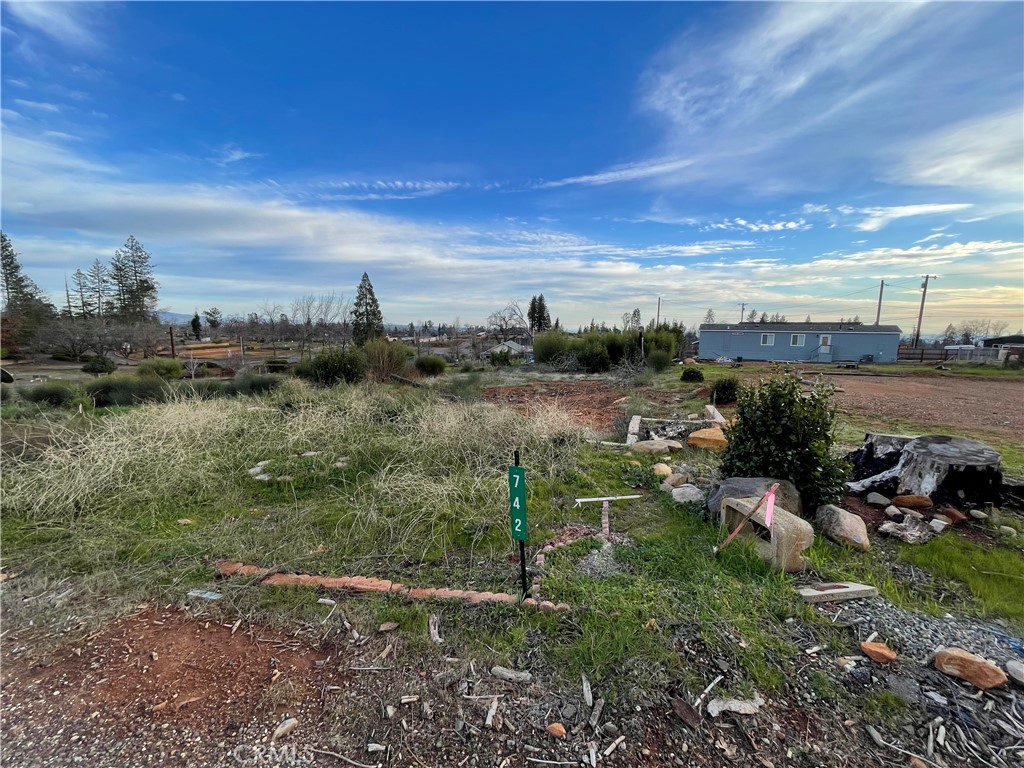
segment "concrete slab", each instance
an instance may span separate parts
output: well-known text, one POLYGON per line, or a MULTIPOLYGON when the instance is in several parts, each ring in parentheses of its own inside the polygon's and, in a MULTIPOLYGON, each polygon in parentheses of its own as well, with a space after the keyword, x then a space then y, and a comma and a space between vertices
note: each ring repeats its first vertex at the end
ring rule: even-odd
POLYGON ((875 597, 878 595, 878 590, 873 586, 850 582, 840 582, 836 583, 824 583, 800 588, 799 592, 802 598, 808 603, 837 602, 875 597))

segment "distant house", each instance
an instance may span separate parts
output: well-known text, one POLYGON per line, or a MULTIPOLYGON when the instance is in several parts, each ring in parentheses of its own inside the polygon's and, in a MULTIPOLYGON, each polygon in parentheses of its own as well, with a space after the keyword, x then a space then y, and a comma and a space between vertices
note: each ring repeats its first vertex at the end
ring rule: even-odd
POLYGON ((1024 344, 1024 335, 1010 335, 1008 336, 996 337, 984 339, 981 344, 985 348, 992 348, 999 349, 1007 345, 1018 346, 1024 344))
POLYGON ((866 325, 859 322, 828 323, 824 322, 744 322, 732 324, 701 324, 700 329, 700 355, 705 358, 724 357, 755 361, 834 362, 896 362, 902 329, 894 325, 866 325))
POLYGON ((489 360, 492 354, 507 351, 512 358, 525 357, 527 352, 527 348, 515 341, 506 341, 496 345, 481 353, 481 358, 485 360, 489 360))

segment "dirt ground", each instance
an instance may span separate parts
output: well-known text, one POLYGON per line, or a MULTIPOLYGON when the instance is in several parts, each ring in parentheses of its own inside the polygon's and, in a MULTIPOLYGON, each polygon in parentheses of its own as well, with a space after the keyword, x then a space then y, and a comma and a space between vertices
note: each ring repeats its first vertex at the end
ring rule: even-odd
POLYGON ((560 699, 536 683, 512 684, 492 678, 479 662, 447 656, 448 648, 424 654, 409 650, 403 628, 388 633, 367 627, 368 643, 352 646, 346 633, 307 627, 285 634, 245 623, 221 624, 211 615, 192 615, 179 608, 140 608, 135 614, 117 619, 82 642, 72 642, 51 658, 37 655, 29 638, 8 638, 4 647, 1 723, 5 766, 235 766, 300 765, 447 768, 457 766, 523 766, 541 764, 577 765, 586 741, 593 740, 603 765, 734 765, 738 745, 757 742, 760 765, 782 765, 787 749, 822 755, 829 740, 805 714, 788 706, 745 722, 703 719, 695 730, 682 725, 665 696, 607 706, 597 732, 583 728, 590 714, 578 694, 560 699), (560 740, 548 735, 543 725, 559 720, 581 735, 560 740), (299 721, 293 731, 272 742, 272 733, 289 717, 299 721), (496 695, 499 704, 492 728, 485 727, 486 711, 496 695), (620 733, 627 737, 608 757, 603 755, 620 733))
POLYGON ((600 379, 579 380, 535 380, 521 386, 492 387, 483 389, 482 393, 485 400, 495 404, 509 406, 523 413, 528 413, 539 404, 556 405, 576 417, 580 423, 602 432, 612 429, 617 418, 621 418, 624 412, 621 406, 631 393, 657 404, 667 405, 680 400, 677 396, 662 391, 643 389, 630 393, 600 379))
POLYGON ((924 424, 935 424, 962 429, 968 433, 978 430, 1019 438, 1024 432, 1024 379, 985 379, 978 377, 952 377, 944 378, 851 376, 825 376, 828 381, 846 390, 836 394, 841 412, 880 419, 902 420, 924 424))

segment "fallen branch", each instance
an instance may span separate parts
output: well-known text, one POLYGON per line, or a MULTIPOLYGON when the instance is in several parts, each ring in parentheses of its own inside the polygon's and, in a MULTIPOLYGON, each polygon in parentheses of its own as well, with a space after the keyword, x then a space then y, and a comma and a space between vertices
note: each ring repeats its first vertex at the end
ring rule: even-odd
POLYGON ((942 768, 938 764, 928 760, 921 756, 903 749, 893 744, 884 741, 878 731, 871 725, 867 723, 866 728, 873 741, 881 748, 889 748, 907 756, 915 758, 923 762, 928 765, 935 766, 935 768, 942 768))
POLYGON ((345 756, 331 751, 314 748, 310 748, 310 751, 320 754, 331 756, 339 759, 348 764, 357 768, 381 768, 382 763, 377 763, 373 765, 364 764, 351 759, 345 756))

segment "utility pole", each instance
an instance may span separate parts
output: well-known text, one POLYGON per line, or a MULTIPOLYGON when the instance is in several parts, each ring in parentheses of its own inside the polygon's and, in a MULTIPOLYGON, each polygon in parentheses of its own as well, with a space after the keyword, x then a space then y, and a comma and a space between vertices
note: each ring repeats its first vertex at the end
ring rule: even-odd
POLYGON ((882 301, 883 292, 885 284, 884 279, 880 283, 878 302, 875 325, 879 325, 880 321, 880 317, 882 301))
POLYGON ((928 285, 930 279, 937 279, 937 276, 925 275, 922 285, 922 295, 917 326, 915 331, 914 348, 917 348, 921 333, 921 326, 923 319, 923 315, 928 285))
POLYGON ((742 323, 743 321, 745 310, 746 304, 744 303, 740 304, 741 308, 741 312, 740 321, 738 322, 742 323))
POLYGON ((661 296, 658 297, 655 328, 656 330, 660 324, 660 314, 661 296))

